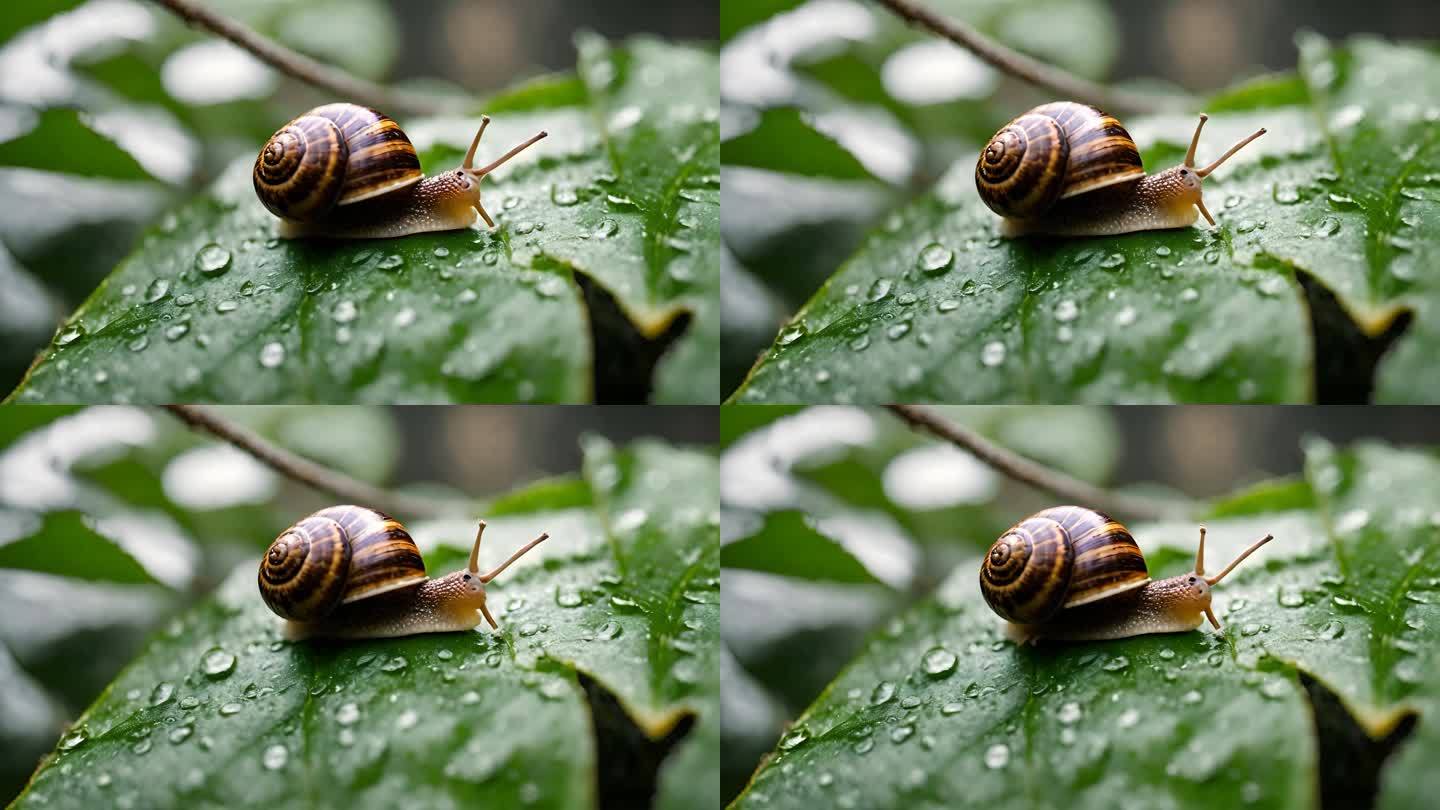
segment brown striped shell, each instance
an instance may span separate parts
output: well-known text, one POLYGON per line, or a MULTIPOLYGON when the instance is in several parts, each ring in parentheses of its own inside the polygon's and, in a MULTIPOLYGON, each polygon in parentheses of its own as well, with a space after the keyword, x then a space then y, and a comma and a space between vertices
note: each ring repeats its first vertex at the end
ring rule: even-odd
POLYGON ((1101 512, 1074 506, 1050 508, 1030 516, 1007 531, 990 547, 980 570, 981 592, 993 611, 1009 621, 1021 624, 1043 623, 1063 609, 1086 604, 1143 586, 1149 579, 1145 561, 1136 542, 1125 527, 1101 512))
POLYGON ((382 512, 362 507, 346 505, 327 508, 308 516, 284 531, 270 546, 260 564, 258 579, 261 596, 274 613, 288 619, 306 621, 325 617, 338 606, 402 588, 418 585, 428 579, 416 544, 401 524, 382 512))
POLYGON ((976 163, 976 184, 983 202, 999 215, 1019 219, 1030 219, 1044 214, 1056 201, 1115 184, 1136 181, 1145 175, 1140 155, 1127 131, 1118 120, 1091 106, 1070 102, 1052 102, 1035 108, 1010 122, 992 137, 976 163))
POLYGON ((333 208, 369 199, 418 182, 424 177, 414 147, 395 121, 373 109, 349 103, 334 103, 315 108, 288 123, 271 137, 257 157, 252 174, 255 191, 266 208, 279 217, 297 222, 311 223, 323 220, 333 208))

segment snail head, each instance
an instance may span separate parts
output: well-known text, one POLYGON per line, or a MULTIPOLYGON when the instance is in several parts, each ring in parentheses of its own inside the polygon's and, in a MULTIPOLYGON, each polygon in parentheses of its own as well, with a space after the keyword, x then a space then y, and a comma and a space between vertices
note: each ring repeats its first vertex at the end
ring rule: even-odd
POLYGON ((1235 144, 1219 158, 1208 165, 1200 168, 1195 167, 1195 156, 1201 132, 1209 117, 1202 112, 1182 165, 1168 170, 1166 174, 1171 175, 1175 188, 1175 201, 1182 206, 1194 205, 1212 227, 1216 225, 1215 220, 1204 204, 1202 196, 1202 181, 1243 147, 1266 133, 1266 129, 1262 128, 1235 144))
POLYGON ((462 165, 454 173, 466 202, 476 210, 490 228, 494 228, 496 224, 480 202, 480 181, 485 176, 549 134, 543 130, 522 143, 514 147, 496 160, 482 167, 474 167, 473 162, 481 138, 491 119, 486 115, 481 117, 481 124, 466 154, 462 165))
POLYGON ((487 573, 481 573, 478 566, 480 545, 486 524, 482 519, 478 525, 477 532, 466 568, 450 575, 449 578, 457 581, 459 598, 464 607, 480 611, 492 628, 498 629, 498 625, 486 606, 485 586, 518 559, 548 538, 548 533, 543 533, 520 549, 498 566, 487 573))
POLYGON ((1273 539, 1273 535, 1268 534, 1252 544, 1241 553, 1216 576, 1206 577, 1204 570, 1204 554, 1206 527, 1200 526, 1200 540, 1193 574, 1185 575, 1185 585, 1190 589, 1190 596, 1201 605, 1201 609, 1212 625, 1218 630, 1221 626, 1211 608, 1211 589, 1251 554, 1273 539))

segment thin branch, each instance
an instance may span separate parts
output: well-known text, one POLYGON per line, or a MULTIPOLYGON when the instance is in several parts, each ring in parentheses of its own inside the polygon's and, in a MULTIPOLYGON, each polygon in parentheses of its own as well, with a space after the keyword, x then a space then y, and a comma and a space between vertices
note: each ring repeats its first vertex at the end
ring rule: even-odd
POLYGON ((998 70, 1055 93, 1064 99, 1089 103, 1108 111, 1154 112, 1179 107, 1181 99, 1115 90, 1074 75, 1054 65, 1039 61, 990 39, 964 23, 946 18, 924 6, 909 0, 876 0, 906 22, 926 29, 963 47, 998 70))
POLYGON ((163 407, 192 428, 207 432, 233 445, 285 476, 348 502, 370 507, 392 514, 420 517, 433 517, 454 514, 464 506, 421 496, 406 495, 379 488, 314 462, 278 446, 247 428, 225 418, 210 409, 193 405, 172 404, 163 407))
POLYGON ((928 409, 912 405, 893 404, 886 406, 914 429, 926 432, 957 445, 1007 476, 1054 495, 1068 502, 1115 514, 1144 519, 1161 519, 1182 516, 1187 511, 1184 503, 1115 492, 1094 485, 1042 465, 993 443, 966 427, 951 421, 928 409))
POLYGON ((340 100, 350 101, 378 108, 386 112, 437 115, 457 112, 464 108, 454 102, 441 98, 409 92, 399 92, 379 84, 354 76, 339 68, 320 62, 280 44, 244 24, 201 6, 189 0, 152 0, 158 5, 165 7, 190 25, 204 29, 235 44, 281 72, 333 94, 340 100))

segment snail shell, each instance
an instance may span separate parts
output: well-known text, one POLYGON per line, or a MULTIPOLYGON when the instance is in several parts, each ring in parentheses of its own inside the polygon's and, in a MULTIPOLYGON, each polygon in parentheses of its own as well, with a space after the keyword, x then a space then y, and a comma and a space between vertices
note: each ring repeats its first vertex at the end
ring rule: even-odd
POLYGON ((272 136, 257 156, 252 175, 256 194, 268 210, 284 219, 305 223, 321 221, 333 208, 368 199, 418 183, 424 177, 414 146, 395 121, 373 109, 349 103, 334 103, 317 107, 289 122, 272 136))
POLYGON ((976 182, 982 199, 989 208, 1002 216, 1023 219, 1038 217, 1060 200, 1121 183, 1136 181, 1146 176, 1138 150, 1124 126, 1115 118, 1091 106, 1063 100, 1041 105, 1014 119, 994 135, 981 154, 976 164, 976 182))
POLYGON ((427 580, 423 561, 414 541, 402 525, 389 516, 374 509, 347 505, 327 508, 302 519, 277 537, 262 559, 259 570, 259 586, 264 602, 279 616, 298 621, 309 621, 327 616, 340 605, 421 584, 427 580))
POLYGON ((1075 506, 1050 508, 1029 517, 1009 529, 989 548, 980 573, 982 595, 993 610, 1007 620, 1019 624, 1036 624, 1047 620, 1063 609, 1090 603, 1141 587, 1149 581, 1147 566, 1136 542, 1124 526, 1103 513, 1075 506))

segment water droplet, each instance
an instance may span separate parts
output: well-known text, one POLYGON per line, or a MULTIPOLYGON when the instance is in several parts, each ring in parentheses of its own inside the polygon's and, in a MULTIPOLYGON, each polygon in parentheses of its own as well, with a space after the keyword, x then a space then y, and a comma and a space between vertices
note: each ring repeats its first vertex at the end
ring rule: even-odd
POLYGON ((1261 692, 1266 698, 1273 699, 1280 699, 1286 697, 1290 692, 1289 684, 1285 680, 1278 678, 1267 678, 1261 686, 1261 692))
POLYGON ((918 298, 915 294, 906 292, 897 297, 897 303, 903 306, 908 306, 912 305, 918 301, 918 298))
POLYGON ((73 324, 61 330, 57 335, 55 341, 57 345, 62 346, 70 345, 83 337, 87 333, 82 324, 73 324))
POLYGON ((942 313, 946 313, 951 312, 959 308, 959 302, 953 299, 946 299, 938 303, 937 310, 942 313))
POLYGON ((194 733, 194 726, 187 724, 174 727, 168 734, 169 741, 173 744, 180 744, 189 738, 194 733))
POLYGON ((149 339, 147 335, 141 335, 127 343, 127 348, 133 352, 141 352, 148 348, 149 343, 149 339))
POLYGON ((174 324, 168 327, 164 330, 164 335, 167 340, 173 342, 182 338, 190 331, 190 324, 187 320, 174 324))
POLYGON ((572 608, 581 606, 584 602, 583 595, 575 588, 566 586, 557 589, 556 598, 556 602, 559 606, 567 608, 572 608))
POLYGON ((152 691, 150 698, 150 706, 159 706, 168 702, 172 699, 175 692, 175 684, 163 681, 156 685, 152 691))
POLYGON ((218 313, 223 314, 231 312, 238 308, 238 302, 231 300, 225 300, 216 303, 215 310, 218 313))
POLYGON ((396 725, 397 729, 402 730, 407 730, 413 728, 418 722, 418 714, 413 710, 407 709, 397 718, 396 725))
POLYGON ((608 621, 602 625, 596 633, 597 637, 604 640, 609 640, 619 637, 622 633, 622 628, 616 621, 608 621))
POLYGON ((601 239, 609 238, 618 232, 619 226, 615 220, 606 218, 602 220, 593 231, 593 237, 601 239))
POLYGON ((784 346, 792 344, 804 337, 807 333, 807 327, 802 323, 797 323, 786 327, 780 334, 778 338, 779 345, 784 346))
POLYGON ((105 788, 112 784, 112 776, 107 772, 102 772, 97 775, 95 782, 96 785, 101 788, 105 788))
POLYGON ((1183 302, 1193 302, 1199 299, 1199 292, 1193 288, 1188 287, 1183 290, 1180 297, 1183 302))
POLYGON ((152 741, 149 737, 145 737, 131 746, 131 751, 137 755, 145 755, 152 749, 153 745, 152 741))
POLYGON ((1173 660, 1176 656, 1175 651, 1167 647, 1162 649, 1159 653, 1159 657, 1164 660, 1173 660))
POLYGON ((200 701, 196 698, 192 696, 187 696, 180 701, 178 705, 181 709, 186 710, 194 709, 198 706, 200 701))
POLYGON ((1220 257, 1219 250, 1211 249, 1203 252, 1202 259, 1208 264, 1217 264, 1220 257))
POLYGON ((1117 721, 1118 726, 1122 729, 1127 729, 1132 728, 1137 725, 1140 719, 1140 712, 1134 708, 1127 708, 1120 716, 1117 721))
POLYGON ((1133 325, 1137 318, 1137 310, 1132 306, 1127 305, 1118 312, 1114 319, 1114 323, 1120 327, 1127 327, 1133 325))
POLYGON ((984 756, 984 762, 987 768, 994 770, 1005 768, 1009 762, 1010 756, 1010 749, 1004 744, 997 743, 989 747, 984 756))
POLYGON ((152 281, 146 288, 144 299, 146 303, 155 303, 163 299, 168 295, 170 287, 170 283, 167 279, 157 278, 152 281))
POLYGON ((217 244, 211 243, 202 247, 196 256, 195 263, 196 268, 202 273, 209 276, 217 276, 223 274, 229 269, 231 262, 231 255, 229 251, 217 244))
POLYGON ((1345 627, 1341 621, 1332 619, 1328 621, 1320 628, 1319 633, 1320 638, 1327 640, 1333 640, 1338 639, 1344 635, 1345 627))
POLYGON ((1289 608, 1295 608, 1303 606, 1306 602, 1306 598, 1303 589, 1298 585, 1291 584, 1282 586, 1279 590, 1278 599, 1280 605, 1289 608))
POLYGON ((948 702, 941 707, 941 714, 947 716, 951 716, 958 713, 963 710, 964 706, 963 703, 957 702, 948 702))
POLYGON ((922 665, 926 673, 932 677, 945 677, 954 671, 957 663, 957 657, 944 647, 934 647, 925 653, 922 659, 922 665))
POLYGON ((1300 193, 1296 187, 1288 184, 1283 185, 1276 184, 1273 194, 1274 200, 1281 205, 1292 205, 1300 201, 1300 193))
POLYGON ((273 771, 283 769, 288 760, 288 749, 283 745, 277 743, 266 748, 262 756, 262 764, 265 769, 273 771))
POLYGON ((882 681, 872 690, 871 701, 871 705, 882 705, 888 702, 894 698, 896 691, 896 687, 894 683, 887 681, 882 681))
POLYGON ((909 739, 915 733, 915 726, 907 723, 896 727, 892 729, 889 736, 892 742, 898 744, 902 743, 909 739))
POLYGON ((402 656, 394 656, 380 666, 383 671, 392 673, 401 671, 408 666, 408 661, 402 656))
POLYGON ((397 270, 403 265, 404 261, 402 257, 397 254, 389 254, 380 260, 377 265, 380 269, 390 271, 397 270))
POLYGON ((1057 715, 1059 722, 1066 725, 1070 725, 1076 723, 1082 716, 1083 712, 1081 706, 1075 702, 1067 702, 1062 706, 1057 715))
POLYGON ((1341 227, 1340 221, 1335 216, 1325 216, 1320 221, 1316 227, 1315 234, 1321 237, 1328 237, 1333 235, 1340 231, 1341 227))
POLYGON ((789 751, 794 749, 806 742, 809 738, 808 732, 802 728, 796 728, 791 731, 782 737, 779 743, 779 747, 783 750, 789 751))
POLYGON ((63 751, 69 751, 74 749, 85 743, 88 739, 88 732, 86 728, 82 726, 72 730, 62 737, 59 747, 63 751))
POLYGON ((872 303, 881 301, 889 295, 893 286, 893 282, 887 278, 881 278, 874 281, 867 292, 867 301, 872 303))
POLYGON ((450 254, 449 249, 443 246, 437 246, 432 251, 433 255, 438 258, 447 258, 450 254))
POLYGON ((410 307, 405 307, 395 314, 392 320, 393 325, 397 328, 406 328, 414 323, 417 316, 416 311, 410 307))
POLYGON ((1004 362, 1007 351, 1005 344, 1000 341, 992 341, 984 345, 982 349, 980 358, 983 365, 991 368, 999 366, 1004 362))
POLYGON ((868 334, 863 334, 850 341, 848 345, 851 350, 857 352, 863 351, 870 346, 871 340, 868 334))
POLYGON ((1099 262, 1099 266, 1108 270, 1114 270, 1124 266, 1126 259, 1122 254, 1116 253, 1111 253, 1099 262))
POLYGON ((240 712, 243 708, 242 704, 235 702, 229 702, 224 704, 220 707, 219 712, 222 716, 232 716, 240 712))
POLYGON ((1192 705, 1200 703, 1203 699, 1203 695, 1197 690, 1192 689, 1186 692, 1182 697, 1182 702, 1186 704, 1192 705))
POLYGON ((874 741, 872 737, 867 736, 857 741, 853 746, 854 753, 862 755, 869 753, 874 747, 874 741))
POLYGON ((554 184, 551 190, 551 199, 554 204, 564 207, 572 206, 579 202, 579 196, 577 192, 573 187, 566 185, 554 184))
POLYGON ((358 705, 352 702, 348 702, 339 707, 336 713, 336 719, 338 723, 344 726, 352 725, 359 720, 361 714, 358 705))
POLYGON ((1066 323, 1074 320, 1079 315, 1079 309, 1077 303, 1071 299, 1064 299, 1055 308, 1054 315, 1056 320, 1062 323, 1066 323))
POLYGON ((1155 255, 1162 257, 1166 257, 1170 256, 1172 252, 1170 248, 1162 245, 1155 248, 1154 251, 1155 255))
POLYGON ((903 321, 890 325, 886 330, 886 336, 891 340, 899 340, 911 331, 912 325, 910 321, 903 321))
POLYGON ((920 252, 918 258, 918 267, 927 274, 936 275, 944 274, 952 265, 954 257, 953 252, 942 244, 932 242, 924 247, 920 252))
POLYGON ((278 342, 269 342, 263 346, 259 356, 259 361, 262 366, 266 368, 275 368, 280 366, 284 361, 286 353, 284 346, 278 342))
POLYGON ((1126 669, 1129 665, 1128 659, 1124 656, 1116 656, 1101 666, 1103 670, 1111 672, 1117 672, 1126 669))

